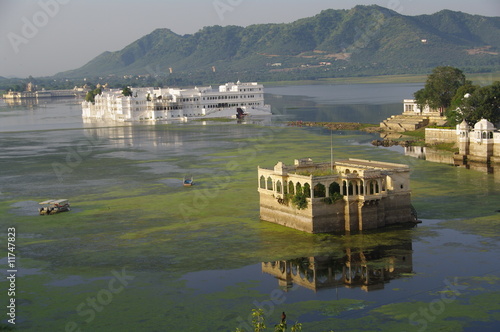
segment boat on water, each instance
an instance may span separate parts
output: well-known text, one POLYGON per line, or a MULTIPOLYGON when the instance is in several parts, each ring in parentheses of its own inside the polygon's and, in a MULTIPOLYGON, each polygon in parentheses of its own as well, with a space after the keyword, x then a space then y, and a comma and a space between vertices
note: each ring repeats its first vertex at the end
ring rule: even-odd
POLYGON ((191 178, 187 179, 189 178, 184 178, 183 181, 183 185, 187 187, 192 186, 194 183, 194 181, 192 177, 191 178))
POLYGON ((52 215, 57 213, 70 211, 70 204, 68 200, 66 199, 59 199, 57 200, 48 200, 38 203, 43 206, 42 207, 38 209, 40 215, 52 215))

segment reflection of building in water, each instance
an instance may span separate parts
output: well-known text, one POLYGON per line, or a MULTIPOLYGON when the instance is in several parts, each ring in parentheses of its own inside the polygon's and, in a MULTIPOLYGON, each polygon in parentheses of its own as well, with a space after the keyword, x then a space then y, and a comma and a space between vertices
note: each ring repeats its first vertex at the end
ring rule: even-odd
POLYGON ((379 228, 387 225, 417 222, 411 203, 411 196, 409 176, 410 170, 407 165, 355 159, 344 160, 333 163, 315 163, 310 159, 295 160, 295 165, 287 166, 280 162, 271 169, 258 168, 258 189, 260 196, 260 213, 261 219, 311 233, 330 232, 356 231, 379 228), (299 207, 292 203, 298 197, 306 201, 306 207, 299 207))
POLYGON ((285 261, 262 262, 262 271, 276 277, 280 286, 290 288, 295 284, 315 291, 342 286, 349 288, 359 287, 365 291, 370 291, 384 288, 384 284, 405 274, 413 273, 412 256, 412 246, 410 242, 402 245, 389 247, 379 246, 370 250, 356 249, 346 249, 344 256, 340 258, 333 256, 303 257, 285 261))
POLYGON ((466 160, 460 158, 456 158, 456 156, 453 152, 435 149, 435 148, 416 146, 404 147, 405 155, 412 157, 429 161, 462 167, 468 169, 480 171, 486 173, 492 173, 500 175, 500 170, 495 172, 495 168, 499 168, 498 164, 491 164, 466 160))
POLYGON ((427 147, 419 146, 407 146, 409 147, 404 147, 405 155, 424 160, 452 165, 454 165, 454 154, 449 151, 440 150, 427 147))
MULTIPOLYGON (((130 125, 120 126, 99 127, 89 127, 95 124, 97 123, 93 121, 87 120, 83 122, 89 126, 85 130, 86 136, 95 138, 92 140, 106 140, 107 143, 116 148, 134 147, 155 148, 155 149, 162 148, 182 147, 186 138, 186 133, 180 133, 174 130, 148 130, 143 127, 135 127, 130 125)), ((103 125, 103 121, 98 121, 99 125, 103 125)))

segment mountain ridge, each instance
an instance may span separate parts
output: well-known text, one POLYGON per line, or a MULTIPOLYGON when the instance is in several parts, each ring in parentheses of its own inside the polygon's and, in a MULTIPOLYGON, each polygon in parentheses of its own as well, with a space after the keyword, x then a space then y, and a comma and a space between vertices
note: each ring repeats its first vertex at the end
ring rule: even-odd
POLYGON ((489 17, 445 10, 429 15, 406 16, 389 9, 375 5, 365 6, 359 5, 349 10, 326 9, 314 16, 300 19, 290 23, 255 24, 244 27, 232 25, 223 27, 218 25, 205 27, 192 34, 179 35, 167 28, 159 28, 131 43, 119 51, 102 53, 80 68, 55 75, 61 77, 79 77, 113 75, 138 75, 167 76, 171 74, 199 76, 238 74, 241 78, 264 80, 294 76, 303 77, 329 77, 380 74, 423 73, 436 66, 443 65, 474 68, 486 71, 500 69, 500 17, 489 17))

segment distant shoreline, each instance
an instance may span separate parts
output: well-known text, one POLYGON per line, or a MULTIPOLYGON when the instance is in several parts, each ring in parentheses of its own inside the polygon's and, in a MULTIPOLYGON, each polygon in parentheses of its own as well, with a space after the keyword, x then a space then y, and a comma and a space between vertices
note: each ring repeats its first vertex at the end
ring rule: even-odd
MULTIPOLYGON (((428 75, 424 74, 425 75, 384 75, 360 77, 346 77, 328 78, 312 80, 282 81, 259 82, 266 86, 300 85, 315 85, 338 84, 384 84, 407 83, 420 83, 424 84, 426 82, 428 75)), ((468 79, 472 80, 474 84, 484 85, 488 85, 495 81, 500 80, 500 71, 488 73, 473 73, 467 74, 468 79)))

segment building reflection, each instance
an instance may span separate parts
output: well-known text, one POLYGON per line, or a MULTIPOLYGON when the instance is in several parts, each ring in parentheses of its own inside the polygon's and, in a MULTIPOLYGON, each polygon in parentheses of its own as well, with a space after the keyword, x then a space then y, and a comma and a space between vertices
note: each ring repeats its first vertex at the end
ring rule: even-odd
POLYGON ((500 169, 498 169, 499 165, 491 164, 487 163, 470 161, 466 161, 462 158, 456 158, 456 156, 453 152, 440 150, 432 148, 419 146, 410 146, 404 148, 405 155, 416 158, 433 162, 442 163, 468 169, 480 171, 485 173, 489 173, 500 174, 500 169))
POLYGON ((108 144, 115 148, 126 148, 131 147, 160 149, 163 148, 174 148, 183 146, 185 138, 185 134, 174 130, 158 130, 158 128, 143 126, 135 126, 129 123, 123 123, 118 127, 115 122, 108 122, 100 120, 94 120, 84 119, 85 132, 88 137, 93 137, 98 140, 106 140, 108 144))
POLYGON ((352 248, 345 249, 342 257, 336 256, 326 256, 302 257, 284 261, 262 262, 262 272, 272 275, 278 279, 278 284, 287 290, 296 285, 315 291, 338 287, 359 288, 367 292, 384 288, 384 285, 392 280, 413 272, 412 255, 412 244, 410 240, 406 243, 394 246, 378 246, 370 249, 352 248))

